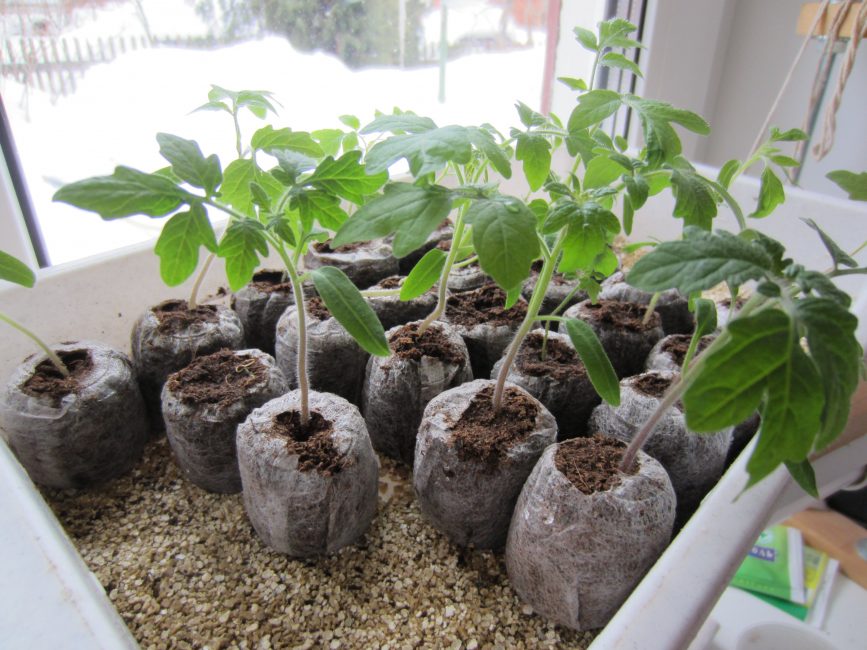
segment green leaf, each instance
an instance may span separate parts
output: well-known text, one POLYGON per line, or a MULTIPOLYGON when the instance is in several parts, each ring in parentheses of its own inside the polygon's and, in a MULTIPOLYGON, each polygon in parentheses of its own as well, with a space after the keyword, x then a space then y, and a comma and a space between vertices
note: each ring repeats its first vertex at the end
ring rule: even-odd
POLYGON ((330 312, 363 349, 371 354, 386 357, 391 352, 381 323, 371 307, 364 299, 359 291, 342 271, 334 267, 320 267, 310 272, 315 288, 330 312))
POLYGON ((808 460, 799 462, 789 461, 784 462, 790 474, 803 490, 814 498, 819 499, 820 497, 818 492, 814 470, 808 460))
POLYGON ((716 195, 710 183, 692 169, 672 169, 671 181, 676 200, 673 216, 683 218, 685 226, 696 226, 705 230, 711 230, 712 222, 717 213, 716 195))
POLYGON ((484 129, 476 127, 468 127, 467 130, 473 145, 484 154, 493 167, 505 178, 511 178, 512 171, 511 166, 511 162, 503 150, 496 142, 491 134, 484 129))
POLYGON ((620 404, 620 385, 613 367, 594 330, 586 323, 577 319, 567 319, 566 324, 566 329, 571 341, 587 371, 588 377, 599 395, 608 403, 615 407, 620 404))
POLYGON ((550 171, 551 159, 551 146, 547 139, 543 136, 524 133, 517 134, 516 159, 523 162, 523 170, 532 191, 538 190, 547 179, 550 171))
POLYGON ((82 209, 98 213, 102 218, 107 220, 141 214, 153 217, 163 216, 173 212, 185 202, 195 198, 163 176, 155 174, 148 174, 128 167, 118 166, 111 176, 95 177, 71 183, 60 188, 54 195, 53 200, 66 203, 82 209))
POLYGON ((375 145, 367 155, 366 162, 370 173, 384 172, 394 163, 405 158, 409 164, 412 175, 417 178, 433 172, 437 172, 450 162, 466 165, 472 158, 472 141, 470 133, 464 126, 447 126, 408 135, 395 135, 375 145))
POLYGON ((217 243, 213 229, 205 211, 200 205, 192 205, 189 211, 176 213, 165 224, 158 239, 154 250, 160 259, 160 274, 164 283, 169 286, 178 286, 194 273, 198 265, 199 255, 199 247, 203 246, 211 252, 217 252, 217 243))
POLYGON ((221 199, 240 212, 253 216, 253 203, 250 185, 256 181, 258 169, 253 159, 237 159, 229 164, 225 169, 223 183, 221 187, 221 199))
POLYGON ((524 126, 529 128, 535 126, 541 126, 547 124, 548 120, 545 116, 535 111, 523 102, 518 101, 515 106, 519 115, 519 118, 524 126))
POLYGON ((160 153, 172 166, 173 172, 181 179, 196 187, 203 188, 209 196, 213 194, 222 181, 222 171, 220 162, 216 154, 205 158, 196 142, 165 133, 160 133, 156 135, 160 148, 160 153))
POLYGON ((693 336, 699 338, 713 333, 717 328, 717 311, 715 303, 708 299, 700 298, 695 300, 694 304, 695 320, 696 324, 693 336))
POLYGON ((253 204, 262 210, 267 211, 271 209, 271 200, 268 194, 260 184, 255 182, 250 182, 250 191, 253 204))
POLYGON ((643 207, 649 196, 650 188, 646 178, 639 173, 634 175, 624 174, 622 177, 627 193, 632 204, 633 209, 637 210, 643 207))
POLYGON ((577 42, 584 48, 590 51, 597 52, 599 49, 596 36, 593 31, 577 26, 573 29, 577 42))
POLYGON ((193 110, 193 112, 204 111, 223 111, 231 114, 232 110, 226 103, 219 101, 210 101, 193 110))
POLYGON ((244 107, 260 119, 264 119, 268 112, 276 114, 276 110, 270 100, 272 93, 266 91, 244 90, 236 92, 235 101, 238 107, 244 107))
POLYGON ((760 411, 761 425, 756 446, 747 464, 747 470, 750 475, 749 485, 753 485, 766 476, 780 464, 786 461, 803 462, 811 450, 819 427, 824 399, 822 393, 815 389, 820 380, 815 366, 796 341, 792 341, 784 360, 767 379, 767 394, 764 405, 760 411))
POLYGON ((359 131, 363 135, 382 132, 409 133, 422 133, 428 131, 435 130, 437 127, 434 121, 427 117, 423 117, 410 113, 404 113, 396 115, 381 115, 359 131))
POLYGON ((320 189, 330 192, 359 205, 363 204, 366 197, 376 192, 388 179, 388 172, 373 173, 359 162, 361 155, 361 151, 350 151, 336 160, 332 157, 328 157, 320 163, 311 175, 307 178, 306 183, 313 185, 320 189))
POLYGON ((569 77, 557 77, 557 80, 563 83, 572 90, 579 91, 587 91, 587 86, 586 82, 582 79, 569 77))
POLYGON ((252 149, 265 151, 270 153, 279 150, 287 150, 296 152, 315 159, 321 158, 325 155, 323 149, 312 137, 309 133, 292 131, 289 127, 275 130, 272 126, 268 125, 256 131, 251 140, 252 149))
POLYGON ((603 155, 599 155, 593 159, 587 164, 583 184, 585 191, 610 185, 622 175, 624 171, 624 167, 620 164, 611 158, 603 155))
POLYGON ((259 255, 267 257, 268 247, 264 232, 264 225, 252 219, 240 219, 230 223, 224 234, 217 251, 218 256, 226 260, 226 273, 230 288, 234 292, 239 290, 250 281, 255 270, 259 264, 259 255))
POLYGON ((602 56, 599 62, 600 65, 604 66, 617 68, 629 71, 639 78, 644 78, 640 68, 634 61, 619 53, 613 52, 608 52, 602 56))
POLYGON ((403 257, 422 246, 451 210, 453 196, 450 190, 438 185, 418 186, 406 183, 396 183, 388 187, 385 194, 372 200, 363 206, 343 225, 334 238, 334 247, 358 241, 367 241, 394 233, 393 252, 396 257, 403 257))
POLYGON ((770 167, 765 167, 761 177, 759 196, 757 210, 748 216, 754 218, 762 218, 771 214, 775 208, 785 201, 785 192, 782 183, 770 167))
POLYGON ((343 124, 356 131, 360 128, 360 121, 355 115, 342 115, 338 118, 343 124))
MULTIPOLYGON (((608 250, 608 242, 620 231, 620 225, 615 215, 597 204, 589 202, 579 206, 572 204, 578 210, 572 210, 568 215, 569 225, 564 243, 563 254, 558 267, 559 273, 568 273, 580 270, 591 272, 600 259, 608 250)), ((568 206, 557 209, 565 212, 568 206)))
POLYGON ((853 268, 857 267, 858 263, 849 255, 832 239, 811 219, 807 218, 802 218, 804 222, 818 233, 824 245, 832 257, 835 267, 842 266, 853 268))
POLYGON ((528 204, 529 209, 531 210, 536 217, 537 224, 539 225, 543 224, 547 217, 549 207, 548 202, 540 198, 531 200, 528 204))
POLYGON ((498 196, 493 198, 473 201, 465 215, 467 223, 473 226, 472 234, 474 247, 478 255, 481 267, 499 286, 508 291, 520 284, 529 276, 531 263, 539 256, 539 247, 535 226, 536 218, 526 205, 513 197, 498 196))
POLYGON ((665 242, 637 261, 627 277, 629 284, 637 288, 653 292, 676 288, 685 294, 709 289, 722 282, 728 282, 730 286, 739 286, 750 280, 758 280, 773 268, 773 263, 768 254, 758 245, 754 245, 726 232, 709 233, 694 227, 686 227, 686 240, 665 242))
POLYGON ((825 176, 836 184, 849 195, 849 199, 863 201, 867 201, 867 172, 862 172, 857 174, 846 170, 839 170, 830 172, 825 176))
POLYGON ((801 165, 799 161, 791 157, 784 155, 779 154, 775 154, 770 156, 771 161, 781 167, 797 167, 801 165))
POLYGON ((776 127, 772 127, 770 131, 770 142, 795 141, 805 141, 808 137, 806 133, 799 129, 790 129, 786 131, 781 131, 776 127))
POLYGON ((791 356, 791 321, 785 313, 779 310, 771 309, 735 319, 728 324, 729 340, 717 349, 704 353, 700 372, 683 396, 687 426, 690 430, 698 432, 714 432, 741 422, 750 416, 759 406, 771 375, 784 365, 791 356))
POLYGON ((739 160, 733 159, 726 162, 720 169, 717 180, 720 185, 727 189, 729 188, 731 181, 735 174, 741 166, 741 162, 739 160))
POLYGON ((293 196, 290 207, 299 211, 305 232, 311 230, 314 223, 318 223, 324 228, 334 231, 338 230, 348 218, 347 213, 341 208, 340 199, 334 195, 315 189, 304 189, 293 196))
POLYGON ((809 350, 819 372, 824 400, 822 423, 816 445, 817 449, 822 449, 835 440, 845 427, 849 416, 851 397, 858 385, 861 359, 863 352, 855 336, 858 321, 856 317, 835 301, 827 298, 815 298, 809 297, 796 302, 795 318, 806 330, 806 337, 809 350))
POLYGON ((442 250, 435 248, 427 252, 412 269, 401 287, 400 296, 400 301, 409 301, 421 296, 435 285, 439 279, 448 255, 442 250))
POLYGON ((638 115, 642 128, 647 149, 648 161, 653 167, 664 161, 673 160, 681 151, 681 142, 671 123, 678 124, 696 133, 706 135, 710 132, 710 128, 703 118, 693 112, 676 108, 666 103, 654 100, 645 99, 632 95, 626 94, 622 99, 624 103, 632 108, 638 115))
POLYGON ((266 225, 267 229, 275 234, 282 240, 294 248, 297 244, 297 240, 296 235, 292 227, 291 221, 288 215, 273 215, 268 221, 266 225))
POLYGON ((345 133, 339 129, 322 129, 311 132, 311 135, 321 147, 324 155, 331 156, 337 156, 345 133))
POLYGON ((271 153, 276 157, 279 164, 279 168, 288 175, 290 181, 289 185, 294 185, 300 175, 304 172, 315 168, 317 164, 316 160, 300 153, 289 150, 276 150, 271 153))
POLYGON ((0 251, 0 279, 15 283, 29 288, 34 286, 36 279, 34 272, 25 264, 13 256, 3 251, 0 251))
POLYGON ((522 295, 522 285, 517 285, 506 292, 506 299, 504 305, 504 309, 511 309, 518 301, 522 295))
POLYGON ((607 47, 618 48, 622 48, 643 47, 640 43, 627 37, 627 35, 637 30, 637 27, 625 19, 619 18, 613 18, 599 23, 599 46, 601 50, 607 47))
POLYGON ((578 98, 578 104, 572 112, 567 124, 568 131, 572 134, 596 125, 600 123, 619 109, 622 102, 621 94, 610 90, 600 89, 586 92, 578 98))
POLYGON ((624 232, 627 236, 631 234, 633 228, 634 216, 634 209, 629 195, 625 195, 623 198, 623 228, 624 232))

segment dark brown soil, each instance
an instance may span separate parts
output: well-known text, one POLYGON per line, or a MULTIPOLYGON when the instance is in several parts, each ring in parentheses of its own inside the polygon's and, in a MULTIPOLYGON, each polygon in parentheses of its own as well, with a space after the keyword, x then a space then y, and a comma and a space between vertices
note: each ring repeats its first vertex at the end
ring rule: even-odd
POLYGON ((663 376, 650 372, 638 376, 631 380, 630 384, 636 391, 655 398, 661 399, 670 386, 673 380, 672 378, 663 376))
POLYGON ((595 321, 612 327, 627 329, 633 331, 641 331, 651 329, 660 326, 660 317, 656 312, 652 315, 647 324, 642 323, 646 312, 646 306, 624 301, 601 300, 597 303, 588 303, 585 307, 590 313, 595 321))
POLYGON ((549 337, 547 343, 545 360, 541 360, 541 353, 544 337, 540 332, 532 332, 526 338, 519 351, 516 361, 518 369, 523 373, 530 376, 549 376, 558 382, 567 381, 577 376, 586 375, 586 370, 580 361, 574 349, 559 340, 549 337))
POLYGON ((401 280, 402 280, 401 276, 395 275, 386 278, 378 282, 378 286, 382 289, 395 289, 400 287, 401 280))
POLYGON ((452 241, 451 237, 447 239, 441 240, 437 243, 436 248, 443 251, 449 251, 451 246, 452 241))
POLYGON ((392 334, 389 338, 390 347, 397 357, 404 359, 419 361, 425 356, 437 358, 448 364, 463 366, 465 358, 445 336, 437 325, 430 326, 419 336, 418 332, 419 324, 411 323, 404 326, 392 334))
POLYGON ((330 247, 329 242, 317 242, 313 244, 313 248, 320 253, 346 253, 353 252, 362 248, 368 243, 366 242, 357 242, 348 244, 335 248, 330 247))
POLYGON ((263 270, 254 274, 250 285, 258 291, 262 293, 282 293, 287 294, 292 293, 293 289, 291 284, 285 276, 284 272, 279 270, 263 270))
POLYGON ((493 325, 501 325, 520 324, 526 316, 527 306, 525 302, 520 301, 507 310, 504 306, 506 301, 506 292, 493 283, 488 283, 478 289, 454 294, 448 298, 446 312, 448 318, 450 322, 468 327, 472 327, 481 323, 487 323, 493 325))
POLYGON ((492 409, 493 386, 489 386, 482 390, 473 399, 453 429, 452 439, 458 450, 458 454, 462 461, 477 461, 493 471, 507 456, 508 452, 512 447, 526 439, 535 428, 538 411, 537 405, 523 393, 513 388, 506 388, 500 412, 494 413, 492 409))
POLYGON ((187 367, 171 375, 168 384, 170 390, 185 404, 216 404, 222 407, 242 399, 251 389, 267 380, 268 370, 257 358, 247 355, 239 355, 228 348, 197 359, 187 367))
POLYGON ((88 350, 83 350, 62 351, 57 354, 69 370, 69 376, 65 378, 49 359, 45 359, 36 366, 35 371, 27 380, 22 387, 23 391, 34 396, 47 396, 52 399, 54 405, 59 404, 64 396, 78 391, 81 381, 89 374, 93 367, 93 362, 88 350))
MULTIPOLYGON (((668 337, 666 341, 660 346, 660 351, 670 354, 677 365, 682 366, 684 360, 689 347, 691 336, 686 334, 675 334, 668 337)), ((713 337, 705 336, 700 339, 697 346, 695 356, 697 356, 713 342, 713 337)))
POLYGON ((217 307, 213 305, 200 305, 190 311, 186 300, 167 300, 152 308, 159 322, 157 331, 164 334, 174 334, 186 330, 195 323, 217 322, 217 307))
POLYGON ((305 472, 315 471, 324 476, 331 476, 340 472, 346 466, 347 460, 340 455, 331 438, 333 430, 332 424, 319 413, 311 412, 309 421, 306 426, 302 426, 299 411, 287 411, 276 415, 272 429, 272 432, 285 437, 288 451, 299 456, 298 469, 305 472))
MULTIPOLYGON (((608 490, 618 485, 623 475, 617 467, 627 446, 623 442, 600 434, 587 438, 575 438, 559 443, 555 455, 555 466, 578 490, 587 495, 608 490)), ((633 463, 628 475, 637 472, 637 463, 633 463)))
POLYGON ((318 297, 314 297, 306 300, 306 309, 307 315, 320 321, 328 320, 332 315, 322 300, 318 297))

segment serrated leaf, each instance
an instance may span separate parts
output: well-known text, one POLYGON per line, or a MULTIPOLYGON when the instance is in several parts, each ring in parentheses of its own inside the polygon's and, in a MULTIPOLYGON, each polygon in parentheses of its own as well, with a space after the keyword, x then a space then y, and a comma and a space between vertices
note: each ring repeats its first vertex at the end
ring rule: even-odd
POLYGON ((36 279, 34 272, 25 264, 13 256, 3 251, 0 251, 0 280, 4 280, 18 284, 29 288, 34 286, 36 279))
POLYGON ((707 135, 710 130, 706 121, 694 112, 676 108, 664 102, 646 99, 627 94, 622 97, 623 102, 634 110, 638 115, 642 128, 647 150, 648 162, 654 167, 662 162, 672 160, 681 153, 681 144, 680 139, 671 125, 676 123, 698 134, 707 135))
POLYGON ((539 256, 539 247, 535 226, 535 217, 526 205, 513 197, 498 196, 493 198, 473 201, 465 214, 466 222, 473 226, 472 232, 473 244, 478 255, 481 268, 487 274, 502 288, 508 291, 520 284, 529 276, 531 263, 539 256))
POLYGON ((795 280, 805 294, 812 292, 822 297, 830 299, 847 309, 851 304, 851 297, 845 292, 839 289, 829 277, 823 273, 815 271, 802 270, 796 274, 795 280))
POLYGON ((160 154, 171 164, 173 172, 182 180, 196 187, 203 188, 209 196, 213 194, 222 181, 222 171, 220 161, 216 155, 212 155, 205 158, 196 142, 165 133, 159 133, 156 137, 160 147, 160 154))
POLYGON ((403 113, 396 115, 383 115, 378 117, 359 131, 363 135, 382 132, 407 133, 413 133, 417 134, 436 129, 437 127, 434 121, 428 117, 424 117, 409 113, 403 113))
POLYGON ((621 105, 622 101, 621 95, 614 91, 602 89, 586 92, 578 98, 578 104, 572 112, 567 124, 567 128, 570 134, 583 130, 598 124, 617 111, 621 105))
POLYGON ((587 91, 587 83, 582 79, 570 77, 557 77, 557 80, 564 84, 572 90, 579 91, 587 91))
POLYGON ((365 241, 394 234, 393 253, 396 257, 403 257, 422 246, 451 211, 453 195, 448 189, 436 185, 418 186, 406 183, 397 183, 388 187, 385 194, 370 201, 359 209, 339 230, 334 239, 334 247, 358 241, 365 241))
POLYGON ((235 98, 235 102, 238 107, 244 107, 259 118, 264 119, 269 111, 275 114, 277 112, 270 100, 272 93, 265 91, 247 90, 237 91, 235 98))
POLYGON ((518 101, 515 105, 521 122, 524 126, 529 128, 535 126, 545 125, 548 121, 546 117, 535 111, 523 102, 518 101))
POLYGON ((276 150, 271 152, 277 159, 280 169, 287 174, 288 179, 291 179, 290 185, 295 184, 299 176, 304 172, 316 168, 317 162, 315 159, 297 152, 289 150, 276 150))
POLYGON ((228 105, 221 101, 210 101, 196 108, 193 112, 204 111, 222 111, 231 114, 232 112, 231 108, 228 105))
POLYGON ((820 498, 817 488, 815 474, 813 468, 807 459, 800 462, 786 461, 785 464, 790 474, 800 487, 811 496, 816 499, 820 498))
POLYGON ((472 158, 472 141, 470 133, 464 126, 447 126, 412 134, 395 135, 375 145, 367 155, 366 162, 370 173, 384 172, 394 163, 405 158, 409 164, 411 173, 417 178, 433 172, 437 172, 450 162, 466 165, 472 158))
POLYGON ((339 119, 343 124, 356 131, 360 128, 360 121, 356 116, 347 114, 339 116, 339 119))
POLYGON ((612 365, 594 330, 586 323, 577 319, 567 319, 566 324, 566 329, 571 341, 587 371, 588 377, 599 395, 608 403, 615 407, 620 404, 620 385, 612 365))
POLYGON ((858 262, 848 254, 816 224, 814 220, 807 218, 801 219, 819 234, 821 240, 831 256, 834 262, 835 268, 841 265, 847 267, 854 268, 858 266, 858 262))
POLYGON ((306 179, 306 183, 346 199, 358 205, 362 205, 366 197, 375 193, 388 179, 388 172, 373 173, 360 162, 361 151, 349 151, 338 159, 328 157, 319 164, 311 175, 306 179))
POLYGON ((597 52, 599 48, 596 36, 594 32, 583 27, 576 26, 573 30, 577 41, 581 46, 590 51, 597 52))
POLYGON ((784 131, 780 131, 777 127, 772 127, 770 131, 770 142, 793 141, 802 141, 806 140, 808 136, 804 131, 795 128, 784 131))
MULTIPOLYGON (((612 157, 600 155, 591 160, 586 166, 586 170, 583 181, 583 186, 585 191, 610 185, 622 175, 624 171, 624 167, 612 157)), ((626 169, 631 170, 628 166, 626 169)))
POLYGON ((569 225, 564 243, 563 254, 558 267, 559 273, 568 273, 580 270, 591 272, 600 259, 608 250, 608 243, 620 230, 620 225, 615 215, 597 204, 589 202, 579 206, 575 204, 559 207, 558 211, 566 212, 569 225), (569 206, 576 209, 568 210, 569 206))
POLYGON ((440 277, 448 255, 442 250, 435 248, 427 252, 416 264, 405 279, 400 291, 400 301, 408 301, 417 298, 435 286, 440 277))
POLYGON ((381 323, 369 304, 365 301, 360 292, 343 272, 336 268, 327 266, 311 270, 310 274, 317 292, 330 312, 344 328, 366 352, 378 356, 388 356, 391 352, 381 323))
POLYGON ((839 170, 830 172, 825 176, 836 184, 849 195, 850 200, 867 201, 867 172, 862 172, 857 174, 846 170, 839 170))
POLYGON ((339 129, 319 129, 311 132, 310 136, 321 146, 324 156, 336 156, 339 154, 341 145, 343 140, 344 132, 339 129))
POLYGON ((650 187, 646 178, 642 175, 637 173, 633 175, 624 174, 622 178, 629 198, 634 210, 638 210, 644 205, 648 198, 650 193, 650 187))
POLYGON ((66 203, 82 209, 98 213, 104 219, 108 220, 139 214, 154 217, 160 217, 173 212, 185 202, 196 199, 164 176, 153 174, 148 174, 128 167, 118 166, 111 176, 94 177, 64 185, 53 195, 53 200, 66 203))
POLYGON ((762 173, 759 194, 757 209, 749 216, 753 218, 762 218, 768 216, 780 205, 785 201, 785 192, 782 183, 770 167, 766 166, 762 173))
POLYGON ((741 165, 741 161, 733 159, 726 162, 720 169, 717 179, 719 184, 728 190, 732 179, 741 165))
POLYGON ((730 321, 727 328, 731 338, 723 345, 703 354, 701 370, 683 396, 687 427, 694 432, 714 432, 741 422, 751 415, 759 406, 771 376, 790 359, 792 346, 791 335, 792 323, 787 315, 780 310, 770 309, 730 321))
POLYGON ((822 417, 822 426, 816 444, 817 449, 822 449, 835 440, 845 427, 849 416, 851 397, 858 385, 860 364, 863 352, 855 336, 858 319, 841 305, 830 299, 809 297, 796 302, 795 317, 798 323, 804 326, 809 350, 821 377, 821 385, 824 396, 824 407, 822 417))
POLYGON ((638 77, 643 79, 643 75, 640 68, 634 61, 619 53, 613 52, 607 52, 600 58, 599 65, 626 70, 638 77))
POLYGON ((511 178, 512 169, 510 161, 503 150, 496 142, 491 134, 486 130, 476 127, 468 127, 467 129, 472 143, 477 149, 483 153, 494 168, 505 178, 511 178))
POLYGON ((637 288, 653 292, 676 288, 685 294, 709 289, 722 282, 727 282, 732 286, 739 286, 750 280, 758 280, 773 268, 773 262, 768 254, 760 247, 723 231, 710 233, 694 227, 686 227, 685 232, 686 240, 665 242, 637 261, 627 277, 628 283, 637 288))
POLYGON ((341 207, 339 198, 329 193, 314 189, 306 189, 298 192, 293 198, 290 204, 291 208, 299 211, 305 232, 311 230, 314 223, 318 223, 324 228, 334 231, 338 230, 348 218, 347 214, 341 207))
POLYGON ((155 253, 160 257, 160 274, 164 283, 169 286, 178 286, 194 273, 198 265, 199 255, 199 247, 203 246, 211 252, 217 252, 217 243, 213 229, 205 211, 200 205, 192 205, 190 210, 173 215, 165 224, 155 245, 155 253))
POLYGON ((256 181, 258 167, 252 159, 238 159, 229 164, 224 171, 224 179, 221 188, 221 199, 235 209, 244 214, 252 216, 253 212, 252 196, 250 192, 250 184, 256 181))
POLYGON ((671 182, 676 199, 673 216, 683 218, 685 226, 696 226, 705 230, 711 230, 712 222, 717 213, 716 195, 709 182, 693 170, 685 169, 672 169, 671 182))
POLYGON ((570 131, 570 135, 566 137, 565 142, 568 154, 574 157, 579 155, 585 165, 596 156, 595 150, 595 143, 587 130, 570 131))
POLYGON ((267 229, 275 234, 282 240, 294 248, 298 242, 288 214, 283 215, 273 215, 268 221, 266 225, 267 229))
POLYGON ((239 290, 250 281, 255 270, 259 264, 259 256, 268 256, 268 246, 264 231, 264 225, 252 219, 240 219, 230 223, 221 240, 217 252, 218 256, 225 259, 226 272, 230 288, 234 292, 239 290))
POLYGON ((269 153, 280 150, 287 150, 296 152, 315 159, 322 158, 325 154, 322 147, 317 143, 309 133, 284 128, 275 130, 271 125, 266 125, 255 132, 251 140, 251 147, 256 150, 261 150, 269 153))
POLYGON ((637 27, 625 19, 619 18, 615 18, 599 23, 599 46, 601 50, 607 47, 618 48, 622 48, 643 47, 640 43, 627 37, 627 35, 637 30, 637 27))
POLYGON ((525 176, 532 191, 538 190, 547 179, 550 171, 551 161, 551 145, 544 136, 521 133, 517 135, 516 159, 522 162, 525 176))
POLYGON ((253 204, 258 207, 263 211, 267 211, 270 210, 271 204, 271 200, 268 194, 262 186, 256 182, 250 182, 250 191, 253 204))

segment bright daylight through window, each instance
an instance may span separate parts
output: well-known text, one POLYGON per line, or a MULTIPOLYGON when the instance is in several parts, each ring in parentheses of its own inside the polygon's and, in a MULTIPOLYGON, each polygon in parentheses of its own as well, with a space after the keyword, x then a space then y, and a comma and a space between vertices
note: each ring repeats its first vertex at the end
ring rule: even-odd
POLYGON ((50 201, 57 187, 87 176, 109 174, 120 163, 150 172, 164 165, 152 134, 162 131, 207 143, 205 153, 229 157, 235 149, 234 129, 228 114, 193 110, 205 103, 212 84, 229 89, 270 90, 278 103, 279 122, 296 130, 345 128, 339 117, 351 112, 364 124, 379 110, 389 112, 396 107, 432 117, 438 124, 491 122, 503 131, 516 121, 513 105, 519 100, 539 109, 544 78, 547 26, 548 0, 210 0, 21 0, 0 4, 0 50, 2 98, 50 262, 58 264, 156 237, 161 224, 142 217, 105 224, 96 217, 50 201))

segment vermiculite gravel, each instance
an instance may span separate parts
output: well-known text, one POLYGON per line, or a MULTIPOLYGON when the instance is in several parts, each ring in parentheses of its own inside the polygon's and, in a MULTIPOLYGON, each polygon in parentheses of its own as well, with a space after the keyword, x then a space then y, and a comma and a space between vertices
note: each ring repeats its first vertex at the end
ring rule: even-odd
POLYGON ((129 475, 90 492, 48 489, 42 492, 143 649, 182 648, 222 649, 363 648, 587 648, 594 634, 573 632, 546 622, 521 603, 508 583, 502 556, 460 550, 424 521, 413 495, 408 473, 382 456, 379 511, 361 543, 322 559, 299 561, 271 551, 258 540, 246 518, 240 495, 213 495, 184 481, 171 458, 165 439, 149 443, 142 463, 129 475))

